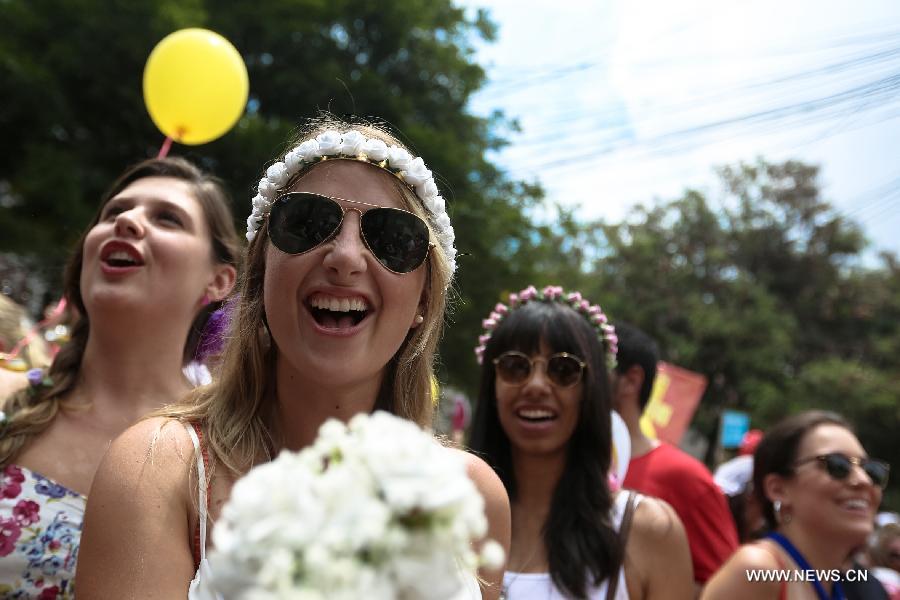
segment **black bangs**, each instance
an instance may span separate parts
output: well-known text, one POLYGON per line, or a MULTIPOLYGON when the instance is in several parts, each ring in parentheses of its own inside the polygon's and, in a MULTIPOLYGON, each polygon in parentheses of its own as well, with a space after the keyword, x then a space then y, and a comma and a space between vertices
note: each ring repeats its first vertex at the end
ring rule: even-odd
POLYGON ((539 353, 541 342, 546 344, 550 353, 566 352, 578 356, 588 364, 579 411, 578 423, 568 443, 565 467, 554 492, 544 524, 542 537, 553 582, 568 597, 585 598, 589 580, 597 583, 615 575, 623 561, 624 549, 617 532, 610 523, 612 498, 607 479, 612 454, 610 413, 612 401, 604 347, 596 329, 584 316, 562 303, 532 300, 505 315, 492 333, 483 356, 478 402, 473 416, 469 447, 496 471, 513 502, 518 497, 511 441, 500 423, 496 394, 494 359, 503 352, 515 350, 531 355, 539 353))
POLYGON ((584 318, 565 305, 554 302, 533 301, 508 312, 492 335, 485 350, 485 363, 505 351, 515 350, 531 355, 539 352, 542 339, 549 347, 550 353, 568 352, 590 362, 588 340, 585 339, 585 327, 584 318))

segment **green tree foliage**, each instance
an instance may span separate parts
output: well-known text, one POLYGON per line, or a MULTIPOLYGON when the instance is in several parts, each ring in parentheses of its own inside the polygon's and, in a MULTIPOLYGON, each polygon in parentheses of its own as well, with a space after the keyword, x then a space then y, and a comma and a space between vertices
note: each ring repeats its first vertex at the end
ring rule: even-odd
MULTIPOLYGON (((841 216, 820 196, 816 167, 796 162, 772 164, 762 161, 719 170, 726 194, 715 206, 703 194, 688 190, 681 198, 649 208, 639 207, 621 223, 598 223, 591 226, 594 249, 601 255, 585 273, 587 295, 604 303, 613 317, 631 321, 657 337, 668 360, 708 376, 710 384, 693 423, 714 440, 720 413, 725 408, 749 411, 755 426, 765 426, 796 411, 814 408, 832 409, 851 419, 871 454, 900 465, 900 448, 894 440, 900 424, 900 370, 897 365, 900 336, 900 270, 893 256, 883 256, 881 266, 865 265, 861 257, 867 243, 857 225, 841 216)), ((892 491, 894 502, 899 500, 896 482, 892 491)))
POLYGON ((443 358, 451 377, 463 380, 474 363, 471 350, 483 309, 497 298, 497 290, 533 276, 536 268, 509 260, 511 249, 529 258, 544 247, 545 235, 531 225, 527 212, 543 197, 539 186, 512 181, 485 159, 486 152, 504 144, 494 132, 507 123, 500 113, 488 119, 474 117, 465 110, 470 95, 484 83, 484 72, 473 60, 472 40, 493 38, 494 27, 482 12, 470 19, 448 0, 406 0, 395 2, 332 0, 282 0, 216 3, 202 0, 136 0, 105 2, 94 0, 10 0, 0 3, 0 19, 5 25, 0 47, 0 125, 5 137, 0 149, 0 251, 41 257, 44 265, 58 268, 69 246, 89 219, 103 190, 126 165, 156 153, 162 140, 145 111, 141 88, 143 66, 152 47, 168 33, 187 26, 203 26, 222 33, 240 50, 251 78, 248 110, 233 131, 213 143, 196 147, 175 147, 172 153, 187 155, 227 179, 233 193, 237 220, 242 228, 256 184, 265 167, 285 145, 296 125, 323 108, 339 115, 375 116, 390 123, 431 166, 446 197, 462 253, 453 320, 460 325, 449 329, 443 358))

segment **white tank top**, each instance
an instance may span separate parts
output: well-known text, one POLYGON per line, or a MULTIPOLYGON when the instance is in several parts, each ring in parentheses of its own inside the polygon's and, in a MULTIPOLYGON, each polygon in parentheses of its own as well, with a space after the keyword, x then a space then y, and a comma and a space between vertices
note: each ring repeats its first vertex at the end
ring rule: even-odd
MULTIPOLYGON (((503 597, 507 600, 569 600, 554 585, 549 573, 519 573, 507 571, 504 575, 503 584, 504 593, 503 597)), ((620 529, 629 493, 621 492, 615 498, 612 509, 612 521, 616 531, 620 529)), ((587 591, 589 600, 606 600, 609 579, 601 582, 599 586, 588 585, 587 591)), ((629 600, 623 565, 619 569, 617 573, 618 583, 615 592, 614 600, 629 600)), ((643 496, 635 494, 635 509, 640 502, 643 496)))

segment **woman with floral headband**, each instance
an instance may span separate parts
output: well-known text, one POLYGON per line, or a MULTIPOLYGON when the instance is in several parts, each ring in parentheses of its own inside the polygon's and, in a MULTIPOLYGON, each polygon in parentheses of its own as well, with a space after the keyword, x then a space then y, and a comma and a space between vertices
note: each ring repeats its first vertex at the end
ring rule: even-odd
POLYGON ((144 161, 124 171, 105 196, 94 219, 79 242, 66 270, 63 295, 78 314, 70 341, 60 349, 46 373, 36 369, 27 373, 31 386, 6 399, 0 439, 0 598, 71 598, 86 498, 96 470, 112 439, 148 413, 184 395, 192 387, 181 368, 193 352, 207 317, 230 291, 235 280, 240 245, 228 199, 220 184, 184 159, 172 158, 144 161))
POLYGON ((612 493, 607 480, 611 460, 610 369, 615 364, 616 336, 601 309, 575 293, 567 294, 552 285, 539 291, 532 287, 510 297, 510 306, 499 304, 484 323, 486 330, 476 351, 483 370, 470 442, 473 451, 484 457, 501 478, 510 496, 512 515, 512 544, 503 583, 507 600, 691 598, 693 594, 691 560, 684 530, 673 510, 662 501, 624 492, 612 493))
MULTIPOLYGON (((381 409, 428 427, 432 418, 432 363, 444 317, 447 290, 455 269, 454 233, 429 170, 388 134, 375 126, 344 123, 328 118, 313 122, 303 136, 262 178, 248 223, 249 246, 246 272, 239 286, 233 334, 227 340, 218 382, 197 391, 188 401, 130 429, 112 445, 93 488, 79 570, 79 598, 214 598, 206 555, 208 534, 236 480, 254 466, 270 460, 282 449, 298 450, 311 444, 322 422, 333 416, 345 421, 355 414, 381 409)), ((485 463, 470 456, 469 473, 485 497, 490 539, 508 542, 509 510, 504 487, 485 463)), ((483 598, 498 598, 499 573, 485 574, 483 598)))

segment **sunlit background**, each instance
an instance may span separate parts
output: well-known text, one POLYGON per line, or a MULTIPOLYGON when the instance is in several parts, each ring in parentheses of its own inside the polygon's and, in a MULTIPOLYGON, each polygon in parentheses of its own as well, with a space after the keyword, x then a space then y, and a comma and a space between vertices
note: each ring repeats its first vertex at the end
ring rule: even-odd
POLYGON ((514 177, 541 181, 551 201, 581 206, 583 216, 620 219, 634 203, 675 198, 688 186, 716 194, 713 166, 763 158, 771 162, 793 159, 820 165, 823 196, 845 215, 861 224, 873 244, 868 256, 880 249, 899 251, 900 163, 896 146, 900 137, 900 3, 893 0, 861 0, 852 4, 831 0, 763 0, 751 3, 690 0, 674 3, 661 0, 523 3, 512 0, 464 0, 468 9, 486 8, 498 27, 496 42, 480 44, 477 59, 488 70, 489 82, 473 99, 470 107, 481 115, 500 108, 519 123, 521 131, 508 133, 510 145, 494 157, 514 177))

